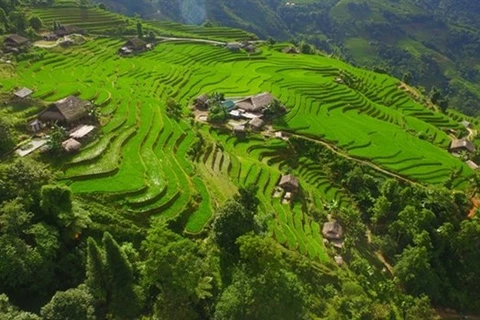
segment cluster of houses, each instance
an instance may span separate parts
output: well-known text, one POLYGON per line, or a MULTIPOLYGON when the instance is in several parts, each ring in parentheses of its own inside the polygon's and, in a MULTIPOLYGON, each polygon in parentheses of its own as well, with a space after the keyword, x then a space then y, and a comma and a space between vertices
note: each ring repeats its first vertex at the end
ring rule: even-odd
MULTIPOLYGON (((85 34, 85 30, 79 27, 74 26, 70 25, 61 25, 55 30, 51 33, 47 33, 42 35, 42 39, 46 41, 56 41, 62 39, 59 44, 66 47, 74 44, 74 41, 68 37, 69 35, 78 34, 82 35, 85 34)), ((16 54, 28 51, 31 45, 31 41, 27 38, 17 34, 10 34, 5 37, 3 43, 3 53, 14 53, 16 54)))
MULTIPOLYGON (((266 92, 251 96, 238 100, 228 100, 222 101, 222 105, 226 110, 230 119, 234 120, 231 124, 234 133, 240 136, 246 133, 247 129, 250 129, 256 131, 261 131, 265 124, 265 112, 270 106, 274 102, 275 98, 269 92, 266 92)), ((208 95, 204 94, 195 99, 195 105, 198 110, 207 110, 210 106, 210 100, 208 95)))
MULTIPOLYGON (((282 175, 282 176, 276 188, 275 188, 273 197, 278 198, 283 196, 282 202, 286 204, 290 203, 293 199, 300 191, 300 186, 298 178, 291 174, 282 175)), ((343 229, 340 223, 336 220, 332 220, 323 224, 322 233, 325 243, 329 243, 337 248, 343 248, 343 229)), ((335 260, 339 265, 343 264, 343 260, 341 256, 335 255, 335 260)))
POLYGON ((243 41, 245 42, 230 42, 225 44, 225 48, 231 51, 232 52, 239 52, 243 49, 245 52, 250 53, 255 53, 257 50, 256 46, 251 42, 247 41, 243 41))
POLYGON ((122 56, 127 56, 143 52, 149 50, 153 49, 153 45, 152 43, 148 43, 145 41, 137 37, 130 39, 118 50, 118 54, 122 56))
MULTIPOLYGON (((27 130, 34 134, 37 134, 54 123, 68 130, 68 139, 62 142, 63 149, 68 152, 75 152, 79 150, 84 140, 94 131, 95 125, 90 124, 92 123, 90 113, 93 107, 91 102, 84 100, 72 95, 57 101, 49 105, 37 115, 34 119, 27 123, 27 130)), ((31 97, 33 90, 26 88, 22 88, 14 93, 14 99, 19 100, 25 100, 31 97)))
MULTIPOLYGON (((476 147, 474 143, 466 138, 462 138, 458 139, 456 138, 451 141, 449 148, 449 150, 454 156, 460 157, 464 154, 474 154, 476 150, 476 147)), ((471 160, 466 160, 466 164, 472 169, 477 170, 480 166, 471 160)), ((471 128, 471 123, 465 120, 460 123, 467 129, 471 128)))

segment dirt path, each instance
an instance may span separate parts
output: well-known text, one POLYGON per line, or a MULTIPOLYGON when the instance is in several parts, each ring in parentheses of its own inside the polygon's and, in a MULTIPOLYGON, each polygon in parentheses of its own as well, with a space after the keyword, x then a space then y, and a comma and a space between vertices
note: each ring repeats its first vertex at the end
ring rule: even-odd
MULTIPOLYGON (((383 254, 381 251, 376 250, 374 252, 377 258, 383 263, 385 267, 390 273, 392 275, 394 274, 392 265, 388 263, 383 254)), ((371 231, 368 227, 366 233, 368 243, 371 245, 372 241, 371 231)))
POLYGON ((353 157, 342 151, 337 148, 337 147, 322 140, 306 137, 302 135, 292 134, 292 136, 302 139, 308 140, 322 145, 324 146, 336 154, 342 157, 361 164, 366 165, 384 174, 402 181, 419 186, 424 187, 423 185, 410 179, 397 174, 382 168, 379 166, 369 161, 360 159, 353 157))
POLYGON ((480 207, 480 199, 477 197, 475 197, 471 199, 473 206, 470 210, 468 216, 470 218, 471 218, 475 216, 477 211, 480 207))

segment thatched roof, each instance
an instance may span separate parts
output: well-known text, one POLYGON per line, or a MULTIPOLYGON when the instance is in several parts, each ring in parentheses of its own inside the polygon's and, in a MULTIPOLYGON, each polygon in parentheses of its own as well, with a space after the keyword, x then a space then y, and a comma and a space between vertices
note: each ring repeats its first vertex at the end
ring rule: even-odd
POLYGON ((299 183, 298 178, 290 174, 286 175, 283 175, 281 178, 279 185, 282 188, 287 191, 294 191, 298 190, 299 186, 299 183))
POLYGON ((143 40, 137 37, 136 37, 127 41, 124 46, 131 49, 137 50, 146 48, 147 43, 143 40))
POLYGON ((58 121, 67 123, 71 123, 76 121, 88 115, 89 108, 91 107, 91 103, 87 101, 79 99, 75 96, 70 96, 56 102, 48 107, 48 108, 39 115, 39 119, 45 122, 52 121, 58 121))
POLYGON ((15 96, 22 99, 27 97, 33 93, 34 92, 30 89, 25 87, 15 92, 14 93, 15 96))
POLYGON ((86 31, 85 30, 79 27, 71 25, 63 25, 59 27, 54 31, 57 36, 63 36, 73 34, 75 33, 82 34, 86 31))
POLYGON ((331 221, 333 222, 328 222, 323 225, 322 234, 326 239, 331 240, 338 240, 342 238, 343 236, 343 229, 341 225, 336 221, 331 221))
POLYGON ((209 99, 208 95, 207 94, 203 94, 199 96, 198 96, 196 100, 197 103, 201 103, 206 104, 209 99))
POLYGON ((285 47, 282 51, 283 53, 292 54, 297 54, 299 53, 297 49, 294 47, 285 47))
POLYGON ((453 151, 464 150, 470 152, 475 152, 475 144, 472 142, 464 138, 462 139, 456 139, 452 140, 450 147, 450 150, 453 151))
POLYGON ((28 39, 17 34, 12 34, 4 38, 4 44, 9 45, 21 46, 29 43, 29 39, 28 39))
POLYGON ((246 98, 237 102, 237 107, 246 111, 255 112, 263 111, 266 108, 271 104, 274 98, 273 97, 270 93, 266 92, 257 95, 246 98))
POLYGON ((62 146, 66 152, 75 152, 79 151, 81 147, 81 143, 76 140, 72 138, 69 139, 62 142, 62 146))
POLYGON ((261 118, 257 117, 253 119, 248 123, 255 129, 261 129, 263 127, 264 123, 264 122, 261 118))
POLYGON ((245 133, 246 131, 245 125, 237 125, 233 127, 233 131, 236 133, 245 133))

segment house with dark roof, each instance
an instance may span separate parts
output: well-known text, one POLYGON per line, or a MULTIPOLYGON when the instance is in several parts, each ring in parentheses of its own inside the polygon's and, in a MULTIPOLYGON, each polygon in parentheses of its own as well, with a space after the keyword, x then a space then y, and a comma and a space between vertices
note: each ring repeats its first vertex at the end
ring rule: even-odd
POLYGON ((265 93, 258 94, 239 101, 238 100, 236 104, 238 109, 241 109, 248 112, 261 113, 272 103, 274 99, 272 95, 267 92, 263 92, 265 93))
POLYGON ((8 52, 16 53, 24 51, 30 46, 30 40, 17 34, 12 34, 5 37, 3 43, 3 51, 8 52))
POLYGON ((58 27, 54 32, 58 37, 62 37, 67 35, 76 34, 85 34, 85 30, 79 27, 71 25, 62 25, 58 27))
POLYGON ((460 139, 453 139, 450 145, 449 151, 453 153, 458 153, 464 151, 472 153, 474 153, 476 148, 474 143, 464 138, 460 139))
POLYGON ((242 46, 240 43, 236 42, 230 42, 232 43, 227 43, 226 48, 233 52, 239 52, 242 46))
POLYGON ((282 52, 288 54, 297 54, 299 53, 298 49, 297 49, 294 47, 286 47, 282 49, 282 52))
POLYGON ((322 234, 325 239, 332 240, 341 240, 343 237, 343 229, 341 225, 336 221, 332 221, 324 224, 322 230, 322 234))
POLYGON ((87 117, 92 106, 89 101, 82 100, 74 96, 69 96, 54 103, 49 106, 43 111, 39 114, 38 119, 45 123, 50 123, 55 122, 60 124, 69 126, 78 122, 83 119, 87 117))
POLYGON ((202 94, 195 99, 195 107, 199 109, 206 110, 208 109, 209 105, 209 96, 206 94, 202 94))
POLYGON ((260 118, 258 117, 255 118, 249 121, 249 126, 250 124, 251 129, 258 131, 260 131, 264 125, 265 122, 260 118))
POLYGON ((290 174, 286 175, 283 175, 280 180, 279 185, 281 188, 287 192, 291 192, 293 193, 298 192, 299 188, 299 183, 298 178, 290 174))
POLYGON ((142 52, 148 49, 148 43, 143 40, 137 37, 135 37, 130 39, 119 49, 119 53, 123 55, 126 55, 134 53, 142 52))

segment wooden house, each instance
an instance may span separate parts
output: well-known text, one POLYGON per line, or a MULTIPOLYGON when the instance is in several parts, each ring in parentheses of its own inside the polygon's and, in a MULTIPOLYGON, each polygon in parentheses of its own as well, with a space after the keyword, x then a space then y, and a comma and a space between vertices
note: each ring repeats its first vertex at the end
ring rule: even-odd
POLYGON ((49 106, 43 111, 39 114, 38 119, 45 123, 57 123, 61 125, 71 126, 72 125, 79 122, 79 121, 88 117, 90 110, 92 106, 89 101, 82 100, 74 96, 69 96, 54 103, 49 106))
POLYGON ((61 37, 73 34, 85 34, 85 30, 79 27, 71 25, 60 25, 54 32, 56 36, 57 34, 57 37, 61 37))
POLYGON ((3 43, 3 50, 6 52, 17 53, 25 51, 30 45, 30 40, 17 34, 13 34, 6 36, 3 43))
POLYGON ((464 138, 462 139, 453 139, 450 145, 449 151, 453 153, 458 153, 464 151, 472 153, 474 153, 476 148, 474 143, 464 138))
POLYGON ((241 100, 236 103, 238 109, 241 109, 248 112, 259 113, 263 113, 264 110, 272 103, 274 99, 272 95, 270 93, 266 92, 253 96, 249 97, 245 99, 241 100))
POLYGON ((322 230, 322 234, 325 239, 332 240, 341 240, 343 237, 343 229, 341 225, 336 221, 332 221, 324 224, 322 230))
POLYGON ((299 183, 298 178, 290 174, 286 175, 283 175, 280 180, 279 185, 281 188, 287 192, 295 193, 298 192, 299 188, 299 183))

